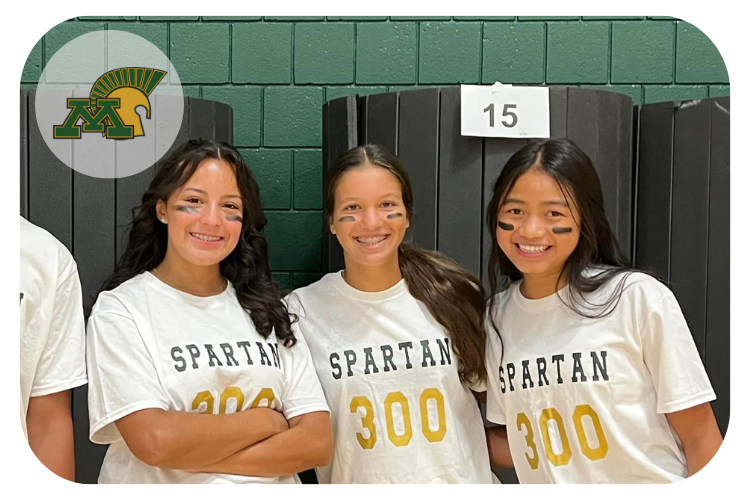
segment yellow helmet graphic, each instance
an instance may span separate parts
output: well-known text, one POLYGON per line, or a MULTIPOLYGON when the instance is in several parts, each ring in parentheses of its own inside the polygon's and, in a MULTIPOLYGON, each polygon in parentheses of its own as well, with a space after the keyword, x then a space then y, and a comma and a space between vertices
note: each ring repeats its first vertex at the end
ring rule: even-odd
MULTIPOLYGON (((108 72, 103 75, 95 82, 90 93, 91 108, 94 116, 97 112, 96 100, 102 98, 118 98, 120 102, 117 114, 124 125, 132 127, 133 131, 131 137, 144 136, 140 115, 135 111, 139 107, 143 107, 146 112, 146 118, 151 119, 151 107, 148 97, 167 73, 165 71, 148 68, 120 68, 108 72)), ((103 135, 109 137, 109 127, 104 127, 103 135)))

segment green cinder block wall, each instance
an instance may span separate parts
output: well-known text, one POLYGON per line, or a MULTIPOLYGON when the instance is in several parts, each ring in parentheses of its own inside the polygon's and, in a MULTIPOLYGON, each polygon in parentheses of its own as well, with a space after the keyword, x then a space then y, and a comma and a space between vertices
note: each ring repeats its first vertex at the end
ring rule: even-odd
POLYGON ((321 274, 321 229, 323 225, 321 187, 322 155, 321 107, 325 101, 352 94, 369 94, 439 85, 508 83, 521 85, 564 84, 627 93, 637 103, 729 95, 729 78, 722 57, 709 38, 691 24, 669 17, 502 17, 315 16, 311 17, 81 17, 61 23, 48 32, 31 50, 21 77, 22 86, 34 87, 48 59, 67 42, 84 33, 104 29, 128 31, 148 39, 168 55, 180 75, 186 95, 226 102, 234 108, 235 142, 258 179, 269 224, 266 231, 271 249, 271 265, 276 279, 289 290, 316 280, 321 274))

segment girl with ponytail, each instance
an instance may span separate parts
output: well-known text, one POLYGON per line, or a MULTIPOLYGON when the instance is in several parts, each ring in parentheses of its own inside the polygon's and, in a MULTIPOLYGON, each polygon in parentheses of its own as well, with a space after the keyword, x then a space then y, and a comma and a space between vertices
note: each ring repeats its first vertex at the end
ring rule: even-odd
POLYGON ((190 140, 163 161, 145 194, 132 224, 127 249, 104 286, 89 318, 87 332, 87 360, 89 383, 90 440, 97 444, 110 444, 98 481, 105 483, 299 483, 296 472, 329 463, 332 447, 328 408, 303 339, 293 333, 293 323, 269 272, 267 244, 262 232, 265 223, 258 186, 239 152, 229 144, 190 140))
POLYGON ((352 149, 338 158, 327 175, 324 191, 324 211, 330 230, 344 249, 345 270, 324 276, 319 282, 295 291, 287 300, 299 317, 298 327, 308 344, 331 411, 334 436, 333 464, 316 469, 320 483, 493 483, 480 411, 472 391, 484 392, 484 298, 481 283, 448 257, 401 243, 413 215, 413 198, 408 176, 399 159, 384 147, 370 144, 352 149))

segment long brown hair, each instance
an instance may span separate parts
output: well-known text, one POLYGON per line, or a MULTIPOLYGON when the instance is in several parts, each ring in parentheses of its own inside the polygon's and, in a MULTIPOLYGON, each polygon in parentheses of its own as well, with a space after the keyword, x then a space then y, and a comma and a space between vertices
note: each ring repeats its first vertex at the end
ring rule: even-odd
MULTIPOLYGON (((422 249, 402 243, 398 251, 399 266, 411 295, 425 304, 431 314, 447 331, 453 344, 453 349, 457 357, 459 376, 462 382, 473 383, 486 380, 486 373, 484 361, 485 345, 485 333, 483 325, 485 309, 484 291, 481 282, 452 259, 441 253, 422 249)), ((413 214, 413 196, 408 175, 401 161, 383 145, 366 144, 352 149, 341 155, 333 164, 326 176, 324 192, 324 210, 327 221, 333 216, 336 186, 346 172, 368 165, 374 165, 385 169, 395 177, 401 186, 402 198, 409 220, 413 214)))
POLYGON ((267 222, 261 206, 259 187, 241 154, 232 145, 201 140, 189 140, 162 161, 138 208, 133 210, 133 217, 126 250, 103 286, 102 291, 114 289, 122 283, 144 272, 154 268, 165 258, 167 247, 167 228, 157 220, 156 205, 159 200, 166 201, 173 192, 189 180, 203 161, 210 158, 225 160, 233 169, 242 200, 243 216, 241 236, 235 248, 220 264, 221 274, 232 283, 239 303, 250 316, 259 334, 266 338, 274 331, 278 340, 290 348, 296 341, 291 329, 291 322, 296 319, 296 315, 290 315, 281 299, 281 292, 278 285, 271 279, 267 243, 262 231, 267 222))

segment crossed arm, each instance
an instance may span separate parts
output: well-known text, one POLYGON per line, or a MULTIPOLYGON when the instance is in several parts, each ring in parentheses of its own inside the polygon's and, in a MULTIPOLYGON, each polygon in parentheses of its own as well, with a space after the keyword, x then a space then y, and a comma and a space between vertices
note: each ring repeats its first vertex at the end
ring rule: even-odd
POLYGON ((116 425, 132 453, 138 458, 149 465, 165 468, 189 470, 193 472, 219 472, 272 477, 294 473, 328 463, 331 459, 332 441, 328 412, 315 412, 294 418, 288 423, 281 413, 267 408, 256 408, 231 414, 211 415, 156 409, 148 409, 135 412, 118 420, 116 425))
POLYGON ((273 477, 291 474, 330 463, 333 452, 333 443, 329 412, 318 411, 295 417, 289 420, 289 429, 241 450, 224 459, 192 471, 199 472, 223 473, 267 477, 273 477))

